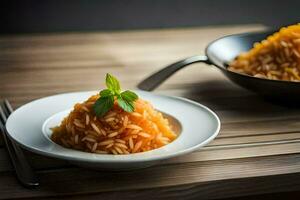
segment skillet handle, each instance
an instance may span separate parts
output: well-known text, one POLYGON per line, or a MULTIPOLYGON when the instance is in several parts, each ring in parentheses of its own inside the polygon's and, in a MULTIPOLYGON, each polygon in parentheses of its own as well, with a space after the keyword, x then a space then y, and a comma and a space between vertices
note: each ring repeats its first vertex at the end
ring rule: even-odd
POLYGON ((137 87, 142 90, 148 91, 152 91, 153 90, 166 80, 168 78, 177 71, 188 65, 195 63, 200 62, 208 64, 211 64, 207 57, 207 56, 200 55, 196 55, 179 61, 168 66, 151 75, 147 78, 141 82, 139 83, 137 87))

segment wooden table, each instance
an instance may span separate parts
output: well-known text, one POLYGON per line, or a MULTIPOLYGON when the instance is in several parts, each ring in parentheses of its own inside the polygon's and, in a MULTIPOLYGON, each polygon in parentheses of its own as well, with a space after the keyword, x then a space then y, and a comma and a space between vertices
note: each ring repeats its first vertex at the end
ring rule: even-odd
MULTIPOLYGON (((218 137, 203 149, 184 156, 164 161, 161 165, 141 170, 125 172, 104 172, 78 168, 64 161, 51 159, 27 152, 30 161, 38 173, 41 183, 40 187, 31 190, 23 188, 16 180, 6 152, 1 139, 0 154, 0 198, 26 198, 49 199, 53 197, 67 199, 94 199, 99 197, 133 199, 153 198, 164 199, 174 198, 193 199, 199 197, 203 199, 220 198, 277 192, 296 191, 300 189, 300 109, 292 109, 267 102, 256 95, 229 82, 216 68, 200 64, 195 64, 182 70, 172 77, 155 92, 170 95, 187 97, 208 106, 218 114, 222 123, 221 131, 218 137)), ((126 88, 134 88, 138 82, 153 72, 168 64, 191 55, 202 54, 206 45, 211 41, 224 35, 265 29, 263 25, 242 25, 199 28, 135 31, 112 32, 41 34, 6 36, 0 36, 0 97, 9 99, 15 108, 34 99, 59 93, 83 90, 99 90, 104 86, 103 79, 106 71, 116 75, 126 88)))

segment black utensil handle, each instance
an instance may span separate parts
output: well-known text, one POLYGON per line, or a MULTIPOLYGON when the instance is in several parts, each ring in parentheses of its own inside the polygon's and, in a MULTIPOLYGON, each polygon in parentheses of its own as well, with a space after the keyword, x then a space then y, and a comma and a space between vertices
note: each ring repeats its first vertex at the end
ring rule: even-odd
POLYGON ((179 61, 168 66, 151 75, 147 78, 141 82, 139 83, 137 87, 142 90, 148 91, 152 91, 153 90, 157 87, 169 77, 177 71, 188 65, 195 63, 200 62, 208 64, 211 64, 207 57, 207 56, 200 55, 196 55, 179 61))
POLYGON ((3 134, 3 138, 13 166, 15 170, 17 176, 20 183, 26 187, 27 187, 31 188, 39 185, 39 182, 37 176, 29 164, 24 154, 22 149, 10 138, 8 137, 9 135, 5 126, 6 120, 7 122, 7 118, 13 111, 13 110, 10 104, 7 100, 4 100, 3 104, 4 104, 3 110, 0 106, 0 112, 2 121, 0 124, 0 130, 3 134))
POLYGON ((23 186, 31 188, 39 185, 39 183, 38 179, 36 175, 33 171, 26 158, 23 152, 17 144, 13 142, 9 139, 7 137, 8 134, 6 129, 4 126, 4 134, 6 138, 5 142, 13 165, 15 169, 16 174, 18 178, 18 179, 23 186))

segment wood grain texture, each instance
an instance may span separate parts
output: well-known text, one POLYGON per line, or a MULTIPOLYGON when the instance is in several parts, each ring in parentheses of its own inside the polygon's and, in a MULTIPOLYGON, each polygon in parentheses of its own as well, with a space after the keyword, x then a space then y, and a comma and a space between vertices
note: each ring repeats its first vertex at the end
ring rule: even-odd
MULTIPOLYGON (((277 176, 277 178, 284 177, 288 174, 292 174, 296 178, 285 182, 281 181, 281 185, 290 186, 285 190, 299 189, 299 170, 300 164, 299 159, 299 155, 289 155, 285 156, 275 156, 241 159, 234 159, 219 161, 173 164, 162 165, 146 169, 124 172, 109 172, 94 171, 75 168, 48 170, 39 171, 39 176, 41 180, 41 186, 34 190, 23 189, 14 178, 11 172, 3 173, 0 182, 2 186, 2 198, 15 198, 56 196, 79 195, 102 192, 115 192, 133 190, 155 189, 160 192, 160 188, 177 187, 177 193, 180 189, 179 185, 183 186, 183 190, 186 185, 195 185, 208 184, 217 191, 222 191, 221 186, 225 185, 227 181, 241 180, 256 177, 277 176), (14 188, 15 193, 11 193, 11 188, 14 188)), ((261 187, 269 189, 269 192, 275 192, 279 185, 268 185, 260 186, 262 184, 250 182, 242 187, 234 188, 230 189, 233 194, 236 189, 238 193, 251 190, 252 192, 256 188, 262 193, 261 187)), ((205 192, 214 192, 214 190, 205 192)), ((280 188, 281 191, 285 188, 280 188)), ((169 195, 175 195, 174 193, 169 195)))
MULTIPOLYGON (((300 109, 287 107, 266 101, 260 97, 231 83, 214 67, 201 64, 195 64, 177 73, 163 84, 155 93, 186 97, 206 105, 218 114, 222 123, 220 134, 215 140, 202 149, 187 155, 163 161, 160 166, 129 172, 98 172, 78 168, 64 161, 40 156, 26 151, 30 162, 41 178, 41 186, 35 190, 24 189, 16 181, 0 136, 0 199, 13 198, 45 198, 82 199, 103 197, 117 199, 122 196, 126 199, 142 199, 154 193, 161 199, 180 197, 187 199, 198 199, 226 198, 245 195, 299 190, 300 158, 300 109)), ((8 98, 15 108, 38 98, 59 93, 87 90, 97 90, 104 86, 103 79, 105 73, 110 72, 117 76, 126 88, 134 89, 137 83, 153 72, 174 61, 196 54, 202 54, 206 45, 211 41, 224 35, 265 29, 260 25, 248 25, 181 29, 88 33, 50 34, 7 36, 0 36, 0 98, 8 98)))
POLYGON ((288 174, 286 175, 268 176, 243 179, 229 179, 225 182, 221 181, 214 181, 196 184, 188 184, 180 186, 167 187, 163 187, 158 190, 156 189, 151 189, 129 190, 123 191, 105 192, 86 195, 54 196, 56 197, 37 197, 41 200, 60 199, 66 200, 69 199, 75 200, 106 199, 118 200, 122 196, 121 200, 150 199, 156 199, 160 200, 173 199, 180 199, 193 200, 204 199, 202 200, 211 199, 222 199, 226 198, 226 200, 266 200, 299 199, 300 193, 290 192, 288 191, 299 191, 299 182, 295 181, 290 181, 299 178, 299 174, 288 174), (232 197, 241 197, 236 199, 232 197), (289 188, 284 190, 283 188, 289 188), (283 191, 284 193, 279 193, 283 191))

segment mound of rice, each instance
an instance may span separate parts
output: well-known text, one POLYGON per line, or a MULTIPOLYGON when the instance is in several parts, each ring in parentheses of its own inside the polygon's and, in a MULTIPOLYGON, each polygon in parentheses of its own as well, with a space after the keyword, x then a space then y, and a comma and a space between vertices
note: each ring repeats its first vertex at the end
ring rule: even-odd
POLYGON ((106 154, 125 154, 143 152, 158 148, 172 142, 177 136, 172 130, 168 121, 160 112, 156 111, 150 103, 141 99, 135 100, 135 110, 131 113, 126 112, 120 108, 116 102, 111 110, 104 117, 96 117, 93 111, 93 105, 100 95, 96 95, 90 97, 86 102, 76 104, 71 112, 62 122, 60 126, 53 128, 53 132, 51 139, 55 142, 65 147, 93 153, 106 154))
POLYGON ((270 36, 265 40, 264 40, 259 43, 255 43, 253 48, 249 51, 240 55, 230 64, 228 69, 235 72, 242 73, 260 78, 264 78, 276 80, 296 81, 299 82, 300 80, 300 24, 282 28, 280 31, 270 36))

